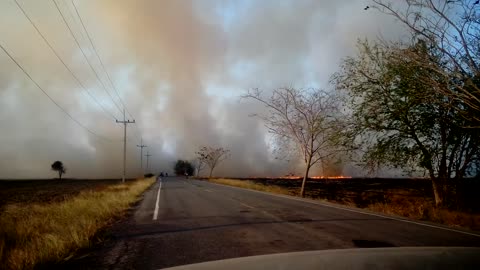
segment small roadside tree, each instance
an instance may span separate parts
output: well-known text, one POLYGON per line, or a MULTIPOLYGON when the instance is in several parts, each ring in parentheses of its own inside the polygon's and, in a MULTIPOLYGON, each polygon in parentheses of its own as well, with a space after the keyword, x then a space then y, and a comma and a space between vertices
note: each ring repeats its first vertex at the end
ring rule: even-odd
POLYGON ((176 175, 185 175, 186 173, 189 175, 193 175, 194 169, 194 168, 190 162, 185 160, 177 160, 174 167, 174 171, 176 175))
POLYGON ((66 169, 62 162, 60 161, 56 161, 51 165, 51 169, 54 171, 57 171, 59 175, 59 179, 61 179, 63 174, 67 173, 66 172, 66 169))
POLYGON ((209 175, 210 179, 212 177, 213 171, 218 164, 225 160, 229 157, 229 150, 222 147, 217 148, 206 146, 202 146, 200 150, 196 152, 199 162, 206 164, 206 166, 208 166, 210 170, 209 175))
POLYGON ((272 95, 268 98, 264 97, 261 91, 257 89, 250 90, 243 98, 253 99, 265 105, 268 110, 267 115, 255 115, 264 121, 269 133, 273 134, 277 141, 277 145, 285 146, 287 150, 293 146, 298 154, 300 153, 305 164, 305 168, 304 175, 300 192, 301 196, 305 196, 305 185, 308 178, 310 169, 316 164, 331 158, 336 154, 346 149, 342 134, 346 124, 341 117, 341 100, 339 95, 334 92, 330 92, 319 89, 301 90, 293 88, 281 88, 273 91, 272 95))

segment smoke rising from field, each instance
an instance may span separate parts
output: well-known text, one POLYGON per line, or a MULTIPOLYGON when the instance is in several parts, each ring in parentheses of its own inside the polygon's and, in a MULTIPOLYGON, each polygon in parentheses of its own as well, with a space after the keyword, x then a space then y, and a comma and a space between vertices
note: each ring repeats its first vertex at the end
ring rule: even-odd
MULTIPOLYGON (((356 39, 381 35, 396 39, 402 31, 393 21, 375 11, 362 10, 369 1, 306 1, 228 1, 221 0, 195 1, 114 1, 105 1, 75 1, 87 29, 120 95, 137 122, 136 127, 128 125, 128 170, 131 177, 139 174, 139 138, 142 134, 151 156, 150 171, 170 170, 175 159, 193 159, 195 151, 202 145, 221 146, 231 150, 231 158, 220 166, 216 174, 234 176, 267 175, 282 175, 289 172, 300 173, 296 161, 280 161, 271 154, 271 140, 261 122, 248 114, 264 110, 260 105, 237 98, 248 89, 255 86, 266 90, 287 85, 302 87, 328 87, 328 79, 343 57, 354 52, 356 39)), ((1 149, 0 178, 55 177, 49 169, 54 160, 62 160, 67 168, 66 177, 119 177, 121 173, 123 127, 103 112, 80 88, 35 31, 13 2, 5 1, 0 4, 0 41, 54 99, 85 126, 112 141, 103 141, 84 130, 67 117, 32 84, 4 53, 0 52, 0 99, 1 149)), ((52 1, 19 1, 48 40, 88 89, 119 120, 122 115, 100 86, 62 21, 52 1)), ((56 1, 105 85, 109 85, 70 1, 56 1)), ((106 87, 117 102, 121 104, 111 87, 106 87)), ((355 173, 346 166, 346 173, 355 173)))

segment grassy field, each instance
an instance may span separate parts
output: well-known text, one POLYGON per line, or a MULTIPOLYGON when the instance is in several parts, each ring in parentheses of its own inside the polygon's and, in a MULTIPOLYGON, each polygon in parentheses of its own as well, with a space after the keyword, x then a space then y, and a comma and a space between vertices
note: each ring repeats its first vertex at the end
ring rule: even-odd
MULTIPOLYGON (((306 191, 306 197, 311 199, 322 200, 384 213, 391 215, 396 215, 413 219, 434 222, 456 227, 462 227, 480 231, 480 213, 479 209, 480 198, 474 194, 465 195, 464 200, 468 202, 459 205, 470 205, 462 209, 446 209, 436 208, 434 204, 430 181, 422 179, 396 179, 366 178, 364 179, 350 179, 312 180, 307 182, 306 191)), ((298 196, 302 180, 282 179, 258 179, 210 179, 211 182, 274 193, 298 196)))
POLYGON ((58 262, 71 255, 78 249, 89 246, 91 240, 94 235, 124 213, 155 180, 153 178, 125 182, 123 185, 117 181, 107 180, 97 181, 93 180, 43 181, 38 181, 11 183, 0 183, 9 193, 2 193, 2 211, 0 215, 0 264, 2 269, 31 269, 40 264, 58 262))

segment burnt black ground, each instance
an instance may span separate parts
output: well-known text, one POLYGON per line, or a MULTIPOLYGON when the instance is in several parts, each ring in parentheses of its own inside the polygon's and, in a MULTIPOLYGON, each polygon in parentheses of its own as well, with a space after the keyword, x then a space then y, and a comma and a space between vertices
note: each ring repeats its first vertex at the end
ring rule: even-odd
POLYGON ((145 193, 143 201, 134 208, 129 218, 114 225, 109 231, 110 239, 80 256, 57 267, 68 269, 153 269, 228 258, 275 253, 310 250, 356 248, 411 246, 480 246, 480 233, 477 236, 430 225, 421 225, 331 204, 315 203, 296 198, 289 198, 214 184, 210 182, 170 177, 163 180, 160 196, 158 220, 152 220, 159 184, 156 184, 145 193))

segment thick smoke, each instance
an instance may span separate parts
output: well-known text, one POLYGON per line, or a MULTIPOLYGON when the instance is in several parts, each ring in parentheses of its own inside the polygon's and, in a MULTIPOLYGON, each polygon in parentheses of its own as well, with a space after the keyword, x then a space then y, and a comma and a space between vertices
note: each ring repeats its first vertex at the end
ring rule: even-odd
MULTIPOLYGON (((221 146, 231 150, 231 158, 218 168, 217 174, 228 176, 281 175, 290 172, 301 173, 295 162, 277 161, 271 153, 271 140, 261 122, 248 114, 264 110, 260 105, 239 98, 248 88, 257 87, 267 90, 287 85, 302 87, 328 87, 328 79, 337 68, 342 57, 354 53, 356 39, 381 35, 396 39, 402 31, 393 21, 375 11, 362 10, 369 1, 318 1, 314 0, 288 1, 175 1, 115 1, 74 1, 87 29, 120 95, 137 122, 128 126, 128 171, 131 178, 140 174, 138 139, 141 134, 151 154, 150 171, 170 170, 175 159, 193 159, 195 151, 202 145, 221 146)), ((13 2, 3 0, 0 4, 0 41, 50 95, 74 117, 90 129, 111 141, 101 140, 76 124, 64 114, 33 85, 4 53, 0 53, 0 99, 1 149, 0 178, 46 178, 55 176, 48 168, 53 161, 62 160, 68 168, 67 177, 117 177, 121 176, 123 127, 102 111, 80 88, 46 45, 13 2)), ((52 1, 18 1, 65 61, 98 100, 119 120, 123 116, 102 88, 70 35, 52 1)), ((90 60, 105 84, 109 86, 107 78, 94 54, 70 1, 57 1, 90 60)), ((112 88, 106 87, 117 103, 121 105, 112 88)))

